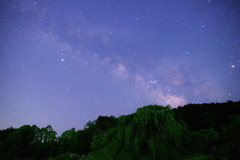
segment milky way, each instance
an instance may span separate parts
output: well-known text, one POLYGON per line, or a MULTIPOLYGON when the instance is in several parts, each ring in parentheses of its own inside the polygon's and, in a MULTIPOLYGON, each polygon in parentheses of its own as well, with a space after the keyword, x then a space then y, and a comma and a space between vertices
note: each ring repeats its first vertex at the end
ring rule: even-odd
POLYGON ((18 127, 27 124, 44 127, 50 124, 58 133, 74 127, 81 129, 87 121, 96 119, 100 115, 108 116, 112 115, 117 117, 121 115, 135 112, 137 108, 150 104, 167 105, 174 107, 182 106, 189 103, 208 103, 225 102, 229 100, 240 101, 240 3, 236 0, 180 0, 174 1, 164 0, 142 1, 127 1, 69 0, 54 1, 46 0, 5 0, 1 2, 0 45, 0 130, 11 126, 18 127))

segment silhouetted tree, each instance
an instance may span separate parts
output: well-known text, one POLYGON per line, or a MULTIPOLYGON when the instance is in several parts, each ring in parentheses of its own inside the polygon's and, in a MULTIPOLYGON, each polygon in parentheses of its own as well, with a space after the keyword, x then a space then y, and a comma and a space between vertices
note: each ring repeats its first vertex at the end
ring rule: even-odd
POLYGON ((227 146, 228 153, 228 157, 233 160, 239 160, 240 158, 240 115, 235 115, 233 116, 229 116, 230 122, 229 120, 229 125, 223 128, 223 137, 226 142, 227 146))
POLYGON ((78 138, 77 138, 79 142, 81 150, 81 155, 87 155, 91 150, 92 152, 91 146, 91 142, 92 144, 94 134, 99 130, 96 125, 96 121, 88 121, 84 127, 84 129, 79 131, 78 132, 78 138))
POLYGON ((78 138, 77 131, 76 133, 75 129, 72 129, 68 130, 62 133, 62 134, 59 138, 59 145, 60 153, 64 153, 68 152, 73 153, 79 153, 79 149, 80 149, 77 138, 78 138))
POLYGON ((75 131, 75 128, 63 132, 60 137, 56 137, 56 133, 50 125, 40 128, 35 125, 24 125, 17 129, 11 128, 4 130, 0 130, 0 160, 27 159, 35 160, 52 159, 56 160, 65 159, 78 159, 83 155, 87 155, 87 160, 96 159, 112 160, 129 159, 133 160, 137 159, 141 160, 158 159, 205 159, 210 158, 212 154, 216 157, 220 156, 224 156, 230 159, 240 159, 239 152, 240 154, 240 102, 229 101, 224 103, 218 103, 190 104, 173 109, 169 106, 164 107, 156 105, 151 105, 138 108, 136 112, 128 115, 124 115, 117 118, 113 116, 99 116, 96 120, 87 122, 83 130, 75 131), (212 151, 213 145, 216 150, 212 151))
POLYGON ((107 117, 109 116, 99 116, 96 121, 96 127, 100 130, 104 132, 105 131, 117 125, 117 119, 113 116, 107 117))
POLYGON ((34 141, 35 135, 36 134, 35 131, 36 126, 25 125, 23 126, 22 126, 18 129, 9 135, 6 140, 4 144, 6 147, 8 151, 7 152, 7 157, 10 159, 16 157, 31 157, 31 148, 34 141))

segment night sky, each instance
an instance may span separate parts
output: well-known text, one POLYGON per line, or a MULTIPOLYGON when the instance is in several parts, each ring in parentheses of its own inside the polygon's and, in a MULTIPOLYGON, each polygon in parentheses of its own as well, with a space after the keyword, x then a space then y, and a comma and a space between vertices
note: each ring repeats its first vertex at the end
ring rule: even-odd
POLYGON ((189 103, 208 103, 225 102, 229 100, 240 101, 240 0, 142 0, 136 1, 128 0, 0 0, 0 19, 0 129, 5 129, 11 126, 17 128, 25 124, 36 125, 40 127, 51 125, 59 134, 66 130, 74 127, 78 130, 83 128, 87 121, 96 120, 99 115, 106 116, 119 116, 133 113, 138 108, 149 104, 168 105, 175 107, 182 106, 189 103))

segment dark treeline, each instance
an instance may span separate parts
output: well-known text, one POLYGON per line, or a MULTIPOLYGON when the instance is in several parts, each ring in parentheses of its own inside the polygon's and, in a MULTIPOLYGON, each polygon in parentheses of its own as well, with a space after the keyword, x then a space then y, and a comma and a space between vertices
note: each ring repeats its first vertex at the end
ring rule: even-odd
POLYGON ((61 136, 57 137, 57 134, 50 125, 40 128, 35 125, 25 125, 18 128, 8 128, 4 130, 0 130, 0 160, 78 160, 82 159, 89 160, 168 160, 194 160, 226 158, 230 160, 240 160, 240 102, 235 102, 229 101, 225 103, 197 104, 190 104, 173 109, 169 106, 164 107, 156 105, 151 105, 138 108, 136 112, 131 114, 117 117, 111 116, 99 116, 96 120, 87 122, 83 130, 75 130, 75 128, 63 132, 61 136))

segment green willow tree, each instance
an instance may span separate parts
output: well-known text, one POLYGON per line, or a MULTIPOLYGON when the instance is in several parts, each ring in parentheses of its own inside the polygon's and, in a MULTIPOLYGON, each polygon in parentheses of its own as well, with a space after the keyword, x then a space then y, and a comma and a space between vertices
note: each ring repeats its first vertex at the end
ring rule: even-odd
POLYGON ((128 160, 132 160, 139 159, 137 160, 154 159, 178 159, 178 147, 180 146, 180 142, 182 131, 182 127, 174 118, 173 110, 172 112, 170 105, 165 107, 156 105, 149 105, 138 109, 135 113, 129 115, 123 116, 118 117, 118 125, 110 129, 105 133, 96 135, 92 144, 92 148, 96 151, 94 151, 88 155, 87 160, 96 159, 114 159, 118 160, 123 159, 128 160))

